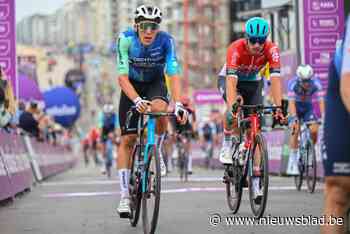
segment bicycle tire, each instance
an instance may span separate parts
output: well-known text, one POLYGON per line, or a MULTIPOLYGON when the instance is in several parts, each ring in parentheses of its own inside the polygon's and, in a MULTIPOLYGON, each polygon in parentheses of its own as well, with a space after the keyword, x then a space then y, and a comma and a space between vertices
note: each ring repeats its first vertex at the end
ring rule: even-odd
POLYGON ((258 218, 262 217, 265 211, 266 207, 268 194, 269 178, 268 155, 268 153, 266 143, 262 135, 261 134, 257 134, 254 141, 254 144, 251 151, 250 150, 250 155, 248 159, 250 162, 249 161, 250 166, 250 170, 252 170, 252 166, 254 165, 254 155, 257 147, 259 146, 260 151, 261 155, 260 170, 262 170, 262 178, 260 178, 260 182, 259 183, 261 188, 259 189, 263 189, 262 196, 260 203, 261 204, 256 204, 255 200, 254 199, 254 193, 252 183, 253 177, 251 172, 249 175, 249 198, 251 206, 252 211, 255 217, 258 218))
POLYGON ((148 151, 148 156, 149 162, 145 170, 147 181, 147 188, 148 188, 146 192, 142 194, 142 200, 141 204, 142 206, 142 210, 143 228, 144 234, 154 234, 156 229, 157 224, 159 215, 160 196, 161 186, 161 176, 160 161, 157 152, 156 146, 149 146, 148 151), (151 211, 151 221, 149 218, 149 213, 148 201, 152 196, 152 192, 154 196, 154 204, 153 211, 151 211), (153 190, 149 190, 151 185, 153 190), (152 160, 154 161, 152 165, 152 160))
MULTIPOLYGON (((304 161, 305 155, 300 152, 304 152, 306 151, 302 150, 302 146, 300 146, 299 149, 299 153, 298 168, 299 174, 294 176, 294 180, 297 192, 298 191, 300 191, 303 183, 305 168, 305 159, 304 161)), ((300 142, 299 144, 301 145, 302 143, 300 142)))
POLYGON ((139 173, 134 169, 138 169, 135 166, 135 159, 141 158, 141 150, 140 152, 141 147, 139 145, 135 145, 132 155, 132 163, 130 175, 129 186, 129 192, 131 200, 130 209, 131 209, 130 222, 130 223, 132 227, 136 227, 137 226, 141 211, 141 200, 142 196, 141 189, 141 177, 139 173), (133 183, 132 187, 130 185, 133 183))
POLYGON ((226 180, 226 198, 229 209, 235 214, 237 213, 240 207, 243 189, 242 179, 243 175, 243 169, 240 165, 239 167, 237 164, 234 166, 227 166, 225 170, 227 171, 227 175, 225 176, 231 177, 230 180, 226 180), (228 175, 232 172, 232 176, 228 175), (235 194, 236 196, 232 195, 235 194))
POLYGON ((314 145, 311 140, 310 140, 307 145, 306 151, 307 153, 306 164, 306 179, 308 190, 312 194, 315 190, 317 176, 317 172, 316 155, 314 145), (311 160, 311 165, 309 161, 309 160, 311 160))

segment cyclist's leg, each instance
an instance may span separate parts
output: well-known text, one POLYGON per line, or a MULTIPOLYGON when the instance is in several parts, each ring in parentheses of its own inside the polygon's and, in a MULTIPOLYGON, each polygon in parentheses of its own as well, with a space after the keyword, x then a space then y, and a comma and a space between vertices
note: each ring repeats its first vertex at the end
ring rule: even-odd
POLYGON ((132 101, 122 92, 120 100, 119 109, 119 117, 121 129, 121 137, 120 146, 118 147, 118 151, 117 166, 120 183, 121 198, 119 206, 117 210, 121 215, 130 213, 129 200, 129 194, 128 187, 130 174, 131 162, 131 157, 132 149, 136 139, 136 130, 137 126, 138 114, 134 114, 131 119, 129 124, 129 128, 126 130, 126 123, 127 113, 130 107, 134 105, 132 101))
MULTIPOLYGON (((249 81, 243 82, 238 82, 238 89, 242 96, 244 101, 244 104, 248 105, 252 105, 263 104, 262 87, 263 89, 263 81, 261 80, 262 81, 250 82, 249 81)), ((256 148, 255 153, 255 158, 254 163, 255 173, 259 174, 260 170, 261 157, 260 150, 259 148, 256 148)), ((246 112, 243 114, 246 116, 250 113, 246 112)), ((249 134, 249 129, 247 132, 248 136, 249 134)))
MULTIPOLYGON (((237 123, 236 122, 233 118, 231 113, 227 110, 225 113, 225 117, 223 123, 223 128, 224 126, 222 145, 220 152, 220 162, 224 164, 232 164, 231 154, 232 152, 231 148, 232 146, 232 136, 234 135, 234 131, 237 127, 237 123)), ((226 77, 222 76, 219 76, 218 79, 218 84, 217 82, 218 89, 222 95, 222 96, 226 103, 226 77)))
MULTIPOLYGON (((328 216, 331 216, 334 218, 339 218, 343 219, 342 222, 346 221, 347 217, 346 216, 348 211, 350 207, 350 176, 326 176, 325 180, 324 201, 325 202, 324 209, 324 215, 326 215, 326 222, 333 221, 334 224, 334 220, 330 220, 328 216)), ((321 233, 325 234, 332 233, 346 233, 345 226, 344 224, 342 225, 325 225, 321 226, 321 233)))
MULTIPOLYGON (((262 90, 263 86, 263 82, 261 79, 260 81, 252 82, 239 82, 238 85, 238 89, 239 89, 244 101, 244 104, 249 105, 253 105, 262 104, 263 102, 262 90)), ((259 147, 258 146, 255 150, 254 160, 253 171, 252 185, 254 193, 254 197, 255 201, 259 202, 263 194, 261 188, 260 189, 261 163, 261 156, 259 147)), ((246 112, 243 114, 246 116, 250 113, 246 112)), ((247 132, 249 135, 249 130, 247 132)))
MULTIPOLYGON (((169 101, 168 97, 168 93, 163 75, 162 73, 161 76, 156 79, 146 88, 146 95, 148 99, 152 102, 151 108, 152 112, 166 112, 168 108, 169 101)), ((157 143, 160 135, 165 133, 167 129, 167 125, 168 119, 167 117, 161 117, 157 119, 157 125, 155 137, 156 139, 157 143)), ((166 166, 163 159, 162 155, 160 155, 160 159, 161 175, 164 176, 166 175, 166 166)))
POLYGON ((290 146, 289 160, 288 162, 287 169, 286 173, 290 175, 298 175, 299 173, 298 164, 300 152, 298 153, 299 144, 298 139, 298 138, 300 131, 300 121, 306 122, 307 120, 307 107, 304 103, 300 102, 295 102, 296 114, 296 115, 298 119, 298 124, 293 125, 294 129, 294 133, 295 134, 291 135, 289 144, 290 146))
POLYGON ((187 172, 190 174, 192 174, 192 163, 191 146, 191 137, 189 132, 187 132, 185 138, 186 142, 185 143, 185 150, 187 158, 187 172))

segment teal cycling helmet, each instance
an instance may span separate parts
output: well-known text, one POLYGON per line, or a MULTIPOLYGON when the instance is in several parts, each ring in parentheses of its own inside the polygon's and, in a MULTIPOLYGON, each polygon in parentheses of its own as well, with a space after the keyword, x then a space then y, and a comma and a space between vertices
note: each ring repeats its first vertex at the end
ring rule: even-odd
POLYGON ((246 22, 245 27, 245 31, 248 38, 254 37, 261 38, 265 38, 268 36, 269 32, 269 24, 264 18, 258 17, 253 17, 246 22))

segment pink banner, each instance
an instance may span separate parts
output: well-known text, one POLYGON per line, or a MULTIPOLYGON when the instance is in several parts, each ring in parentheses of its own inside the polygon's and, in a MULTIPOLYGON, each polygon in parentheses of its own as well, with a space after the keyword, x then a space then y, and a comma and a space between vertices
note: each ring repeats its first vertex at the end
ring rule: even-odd
MULTIPOLYGON (((5 71, 8 77, 12 82, 13 87, 16 77, 16 43, 15 12, 15 0, 0 0, 0 65, 5 71)), ((18 88, 12 87, 16 90, 18 88)))
POLYGON ((220 93, 217 89, 209 89, 205 90, 199 90, 195 91, 193 95, 194 99, 194 103, 198 105, 199 104, 223 104, 224 102, 224 101, 221 94, 220 93))

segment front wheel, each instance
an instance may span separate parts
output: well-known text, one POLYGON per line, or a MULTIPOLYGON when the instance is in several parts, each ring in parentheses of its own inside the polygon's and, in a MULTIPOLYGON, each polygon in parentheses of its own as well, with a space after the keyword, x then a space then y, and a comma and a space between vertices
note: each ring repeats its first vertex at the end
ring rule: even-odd
POLYGON ((143 226, 144 234, 154 234, 156 229, 159 213, 160 198, 161 186, 161 177, 159 155, 157 155, 157 151, 155 146, 149 146, 148 150, 148 158, 149 162, 145 170, 143 179, 143 183, 146 183, 146 191, 143 192, 142 199, 142 212, 143 226))
POLYGON ((266 144, 262 134, 257 134, 252 149, 250 152, 248 166, 249 164, 249 197, 252 211, 255 217, 259 218, 263 216, 266 207, 268 194, 269 178, 268 158, 268 154, 266 144), (259 175, 253 175, 253 165, 257 164, 259 165, 259 175), (256 184, 258 184, 257 188, 253 187, 254 180, 256 184), (262 196, 257 196, 257 189, 262 196), (257 157, 260 153, 260 163, 257 157), (258 183, 256 182, 258 179, 258 183))
POLYGON ((298 171, 299 171, 298 175, 296 175, 294 176, 294 180, 297 191, 300 191, 303 183, 305 168, 305 160, 303 160, 307 157, 304 155, 305 149, 304 151, 302 147, 299 147, 299 152, 298 167, 298 171))
POLYGON ((141 208, 141 199, 142 195, 141 190, 141 179, 140 172, 137 167, 137 163, 135 163, 135 160, 137 160, 141 159, 141 146, 137 145, 135 145, 132 155, 132 165, 130 174, 129 187, 129 192, 131 200, 130 209, 131 209, 130 222, 131 226, 134 227, 137 225, 139 219, 141 208))
POLYGON ((233 161, 235 166, 231 165, 226 166, 225 171, 224 179, 226 184, 226 197, 228 205, 231 211, 235 214, 238 212, 241 202, 243 187, 243 170, 241 166, 237 166, 237 161, 233 161))
POLYGON ((315 152, 314 143, 313 145, 312 141, 309 141, 306 149, 307 155, 305 164, 306 168, 306 178, 308 190, 312 194, 315 190, 317 174, 316 154, 315 152))

